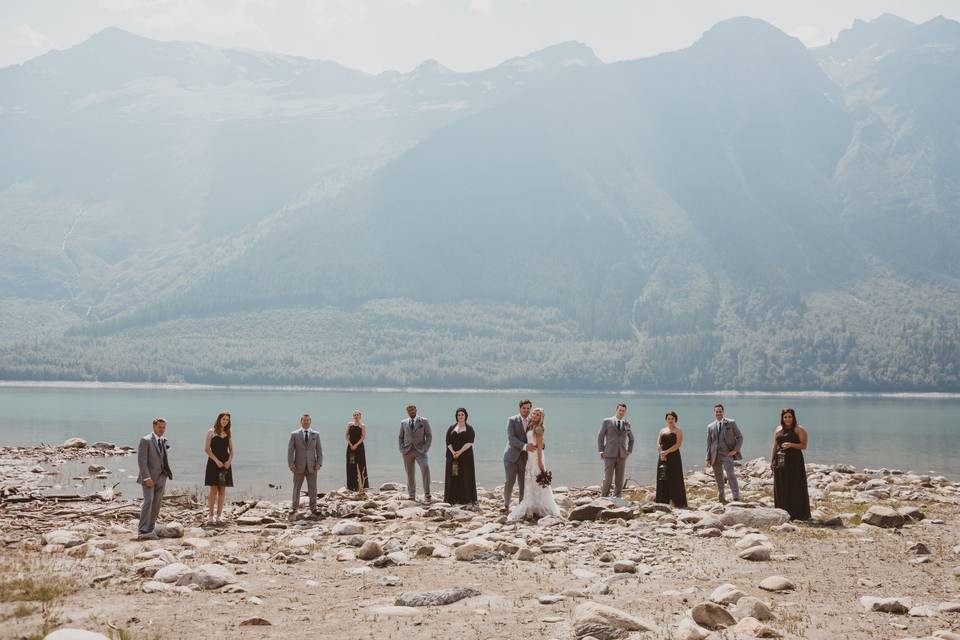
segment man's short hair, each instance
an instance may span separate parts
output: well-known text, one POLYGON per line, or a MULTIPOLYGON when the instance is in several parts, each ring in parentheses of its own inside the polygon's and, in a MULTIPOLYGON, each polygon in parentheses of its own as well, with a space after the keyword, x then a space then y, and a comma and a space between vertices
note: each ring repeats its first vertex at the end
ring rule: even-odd
POLYGON ((155 426, 160 423, 164 423, 165 425, 166 421, 165 418, 158 416, 154 418, 152 422, 153 426, 155 426))
POLYGON ((724 406, 722 404, 718 403, 719 404, 714 405, 714 409, 719 408, 722 410, 724 410, 724 406))
POLYGON ((303 419, 304 417, 309 418, 311 417, 309 413, 306 413, 301 416, 303 419))
POLYGON ((525 405, 529 405, 532 406, 532 401, 528 399, 524 399, 519 402, 518 407, 521 408, 525 405))
POLYGON ((621 402, 622 403, 618 403, 617 408, 623 407, 626 411, 627 407, 627 406, 625 403, 621 402))

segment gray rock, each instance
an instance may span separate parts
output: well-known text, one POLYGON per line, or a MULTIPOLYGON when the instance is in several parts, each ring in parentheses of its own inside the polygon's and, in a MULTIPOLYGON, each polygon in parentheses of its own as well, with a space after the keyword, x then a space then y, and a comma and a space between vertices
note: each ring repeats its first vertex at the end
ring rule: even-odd
POLYGON ((358 522, 347 520, 343 520, 339 522, 332 528, 331 533, 338 536, 346 536, 360 534, 364 532, 363 526, 358 522))
POLYGON ((633 616, 621 610, 608 606, 589 601, 578 606, 575 611, 574 618, 574 633, 576 638, 581 640, 591 636, 600 640, 616 639, 625 638, 633 631, 658 632, 658 627, 653 622, 633 616))
POLYGON ((608 508, 606 505, 591 502, 591 503, 576 507, 568 514, 568 520, 573 521, 591 521, 596 520, 600 513, 608 508))
POLYGON ((77 437, 71 437, 64 441, 61 447, 67 449, 76 449, 85 448, 88 442, 81 438, 77 437))
POLYGON ((937 608, 930 605, 919 605, 909 608, 908 615, 912 617, 932 617, 936 616, 938 612, 937 608))
POLYGON ((535 549, 528 547, 521 547, 518 551, 515 557, 516 560, 525 561, 532 561, 536 559, 538 553, 535 549))
POLYGON ((774 592, 781 592, 792 591, 796 589, 796 585, 784 577, 775 575, 766 578, 760 582, 759 587, 764 590, 774 592))
POLYGON ((695 605, 690 613, 694 621, 701 626, 711 630, 717 630, 726 628, 735 625, 736 621, 730 613, 726 609, 719 605, 712 602, 706 602, 695 605))
POLYGON ((733 584, 726 583, 719 586, 712 592, 709 598, 714 603, 723 605, 736 604, 742 598, 747 595, 733 584))
POLYGON ((712 632, 698 625, 695 621, 690 618, 683 618, 677 626, 676 632, 674 636, 675 640, 704 640, 713 634, 712 632))
POLYGON ((162 567, 153 575, 154 581, 162 583, 176 583, 184 575, 190 572, 190 568, 186 565, 182 563, 174 563, 162 567))
POLYGON ((763 624, 757 619, 750 617, 745 617, 736 624, 733 629, 737 637, 766 638, 779 638, 783 636, 780 633, 771 627, 763 624))
POLYGON ((719 515, 720 522, 727 527, 737 524, 755 528, 768 528, 775 525, 779 525, 789 521, 791 516, 785 510, 766 507, 747 508, 728 506, 723 513, 719 515))
POLYGON ((158 538, 182 538, 184 535, 184 526, 178 522, 171 522, 169 523, 156 525, 154 532, 155 532, 158 538))
POLYGON ((637 572, 637 567, 635 562, 631 560, 621 560, 614 563, 614 573, 626 573, 633 574, 637 572))
POLYGON ((761 544, 751 547, 740 552, 738 555, 741 559, 752 561, 769 561, 772 553, 772 549, 770 546, 761 544))
POLYGON ((917 542, 909 547, 908 551, 916 555, 930 555, 931 551, 927 545, 922 542, 917 542))
POLYGON ((768 605, 756 597, 750 596, 745 596, 738 601, 732 612, 734 616, 738 619, 746 617, 751 617, 763 621, 771 620, 774 617, 768 605))
POLYGON ((96 632, 77 629, 63 628, 55 631, 45 636, 43 640, 109 640, 108 637, 96 632))
POLYGON ((226 585, 236 583, 238 578, 227 568, 221 565, 211 564, 205 564, 181 576, 177 582, 178 586, 196 585, 200 588, 205 590, 218 589, 226 585))
POLYGON ((905 521, 905 517, 893 509, 885 506, 877 505, 872 505, 861 517, 861 522, 871 525, 884 528, 898 528, 902 527, 905 521))
POLYGON ((457 561, 469 561, 474 560, 477 555, 494 551, 495 547, 493 543, 483 538, 473 538, 454 550, 454 555, 457 561))
POLYGON ((143 584, 141 588, 143 592, 149 594, 166 592, 173 589, 173 585, 167 583, 156 581, 148 581, 143 584))
POLYGON ((448 605, 463 599, 481 595, 478 590, 471 588, 457 588, 432 591, 420 592, 402 592, 395 598, 394 606, 411 607, 436 606, 448 605))
POLYGON ((77 546, 81 544, 86 540, 87 536, 77 531, 63 530, 54 530, 43 534, 42 539, 43 544, 58 544, 66 548, 77 546))
POLYGON ((630 520, 634 518, 636 514, 635 509, 628 507, 620 507, 622 508, 604 509, 598 513, 596 519, 601 521, 605 521, 620 518, 626 520, 630 520))
POLYGON ((539 603, 543 605, 550 605, 558 603, 566 600, 566 596, 562 595, 554 594, 542 594, 537 597, 539 603))
POLYGON ((904 517, 917 522, 924 520, 926 517, 924 513, 917 507, 913 506, 904 506, 897 509, 897 512, 904 517))
POLYGON ((158 558, 154 558, 130 566, 130 570, 141 576, 148 577, 153 577, 157 571, 166 565, 164 561, 158 558))
POLYGON ((912 607, 912 601, 908 598, 897 597, 889 598, 883 598, 871 596, 863 596, 859 599, 861 604, 867 611, 874 611, 897 614, 906 614, 912 607))
POLYGON ((367 540, 356 553, 356 558, 363 560, 373 560, 383 555, 383 550, 380 544, 374 540, 367 540))

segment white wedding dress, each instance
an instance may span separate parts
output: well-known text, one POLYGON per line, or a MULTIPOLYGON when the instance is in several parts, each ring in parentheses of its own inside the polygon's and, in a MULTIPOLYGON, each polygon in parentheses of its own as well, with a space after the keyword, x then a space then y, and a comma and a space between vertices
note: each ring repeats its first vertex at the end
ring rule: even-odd
MULTIPOLYGON (((534 480, 540 471, 537 462, 536 451, 528 451, 528 460, 526 465, 524 491, 523 500, 508 514, 508 521, 516 521, 526 519, 538 519, 548 515, 561 516, 561 511, 554 499, 551 486, 542 487, 534 480)), ((527 432, 527 444, 536 444, 534 433, 532 429, 527 432)), ((543 456, 544 467, 547 468, 545 456, 543 456)))

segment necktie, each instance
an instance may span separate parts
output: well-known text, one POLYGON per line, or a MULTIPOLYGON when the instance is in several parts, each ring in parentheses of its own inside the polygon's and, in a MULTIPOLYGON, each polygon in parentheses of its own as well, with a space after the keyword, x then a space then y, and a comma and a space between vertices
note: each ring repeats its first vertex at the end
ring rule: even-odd
POLYGON ((622 421, 618 419, 617 424, 618 431, 622 431, 622 421))
POLYGON ((156 439, 158 451, 161 455, 162 456, 164 452, 163 441, 160 437, 156 439))
POLYGON ((306 430, 303 431, 303 436, 304 444, 307 444, 308 440, 308 431, 306 430))

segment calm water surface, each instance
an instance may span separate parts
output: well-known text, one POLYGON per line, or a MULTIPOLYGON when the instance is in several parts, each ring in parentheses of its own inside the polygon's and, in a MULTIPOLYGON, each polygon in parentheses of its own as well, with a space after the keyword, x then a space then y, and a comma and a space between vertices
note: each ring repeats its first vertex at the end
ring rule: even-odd
MULTIPOLYGON (((477 483, 490 489, 503 482, 502 456, 507 418, 516 413, 518 400, 528 396, 546 411, 546 457, 557 485, 598 484, 602 475, 595 439, 602 418, 612 415, 620 396, 604 394, 339 391, 242 389, 0 388, 0 445, 59 444, 71 435, 135 446, 140 436, 149 432, 153 415, 165 415, 175 487, 202 486, 205 458, 202 448, 205 435, 221 408, 233 413, 235 450, 235 492, 269 498, 286 498, 290 479, 286 464, 286 444, 302 413, 313 415, 313 428, 321 433, 325 461, 319 479, 321 490, 340 487, 345 483, 345 427, 354 409, 362 409, 368 430, 366 450, 371 486, 404 479, 403 467, 397 448, 397 436, 407 403, 415 403, 434 428, 434 441, 430 456, 433 479, 443 481, 444 435, 457 407, 467 407, 476 433, 477 483)), ((806 460, 825 463, 849 462, 861 467, 888 467, 960 477, 960 398, 826 397, 624 395, 637 441, 633 456, 629 459, 627 476, 645 484, 655 481, 655 439, 667 410, 676 410, 686 437, 682 451, 685 468, 703 464, 706 425, 712 418, 712 405, 719 400, 744 431, 744 458, 769 456, 773 429, 783 406, 792 406, 811 435, 806 460)), ((126 496, 139 495, 134 456, 107 460, 114 479, 86 483, 91 489, 118 482, 126 496)), ((76 485, 71 479, 87 466, 76 464, 65 467, 63 476, 50 481, 76 485)), ((442 487, 435 485, 434 495, 442 495, 442 487)))

